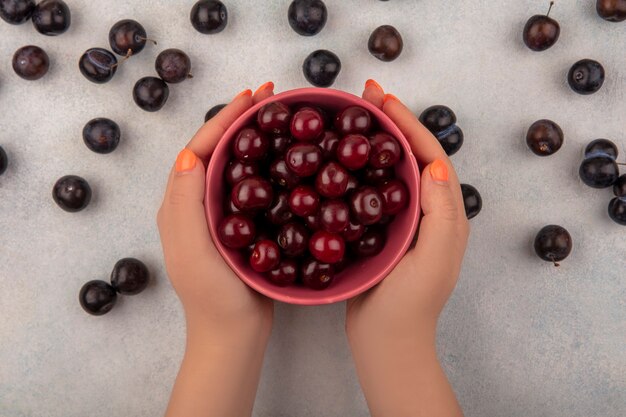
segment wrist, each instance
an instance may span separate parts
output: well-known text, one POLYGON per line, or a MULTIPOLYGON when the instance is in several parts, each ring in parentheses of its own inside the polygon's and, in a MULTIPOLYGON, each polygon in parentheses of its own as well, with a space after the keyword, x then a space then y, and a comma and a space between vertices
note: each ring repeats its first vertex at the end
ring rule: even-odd
POLYGON ((241 319, 216 319, 210 320, 190 314, 186 314, 187 340, 187 350, 201 350, 209 348, 239 349, 250 350, 260 347, 265 348, 270 337, 272 324, 272 316, 264 317, 260 316, 241 319))

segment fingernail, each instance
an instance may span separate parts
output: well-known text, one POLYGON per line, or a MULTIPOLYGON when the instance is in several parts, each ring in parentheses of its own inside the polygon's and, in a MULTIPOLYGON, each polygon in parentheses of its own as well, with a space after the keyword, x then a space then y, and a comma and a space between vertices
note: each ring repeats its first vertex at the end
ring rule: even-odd
POLYGON ((437 159, 431 163, 430 168, 430 174, 434 181, 441 182, 447 182, 449 178, 448 173, 448 168, 446 164, 443 160, 437 159))
POLYGON ((175 169, 176 173, 182 173, 190 171, 196 166, 197 157, 192 151, 185 147, 178 155, 176 160, 175 169))
POLYGON ((248 96, 248 97, 252 96, 252 91, 249 89, 247 89, 243 91, 236 96, 234 97, 233 101, 234 101, 242 97, 248 96))
POLYGON ((273 90, 274 86, 274 83, 271 81, 269 81, 259 87, 254 93, 254 95, 256 95, 265 90, 273 90))
POLYGON ((389 101, 395 101, 399 102, 399 99, 395 96, 391 94, 385 94, 383 101, 383 103, 385 103, 389 101))
POLYGON ((381 91, 382 92, 384 92, 383 88, 381 87, 379 83, 372 79, 368 79, 365 84, 366 89, 367 88, 370 87, 374 87, 381 91))

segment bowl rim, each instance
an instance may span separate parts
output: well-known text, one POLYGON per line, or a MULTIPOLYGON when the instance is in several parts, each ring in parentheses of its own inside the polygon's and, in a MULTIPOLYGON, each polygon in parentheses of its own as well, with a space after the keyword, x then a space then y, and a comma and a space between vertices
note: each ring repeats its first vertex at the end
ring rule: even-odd
MULTIPOLYGON (((306 87, 288 90, 269 97, 253 105, 235 120, 226 130, 213 151, 212 155, 221 154, 230 142, 222 139, 232 137, 241 128, 240 121, 249 119, 264 105, 271 102, 300 97, 302 102, 307 102, 307 96, 314 95, 318 97, 335 98, 339 96, 367 109, 376 120, 384 119, 390 123, 392 127, 391 131, 385 130, 399 140, 410 166, 415 183, 407 184, 409 189, 414 189, 416 194, 415 214, 411 222, 410 232, 405 237, 400 250, 391 258, 383 270, 374 278, 339 294, 323 297, 324 291, 319 291, 319 297, 313 298, 292 296, 281 292, 282 287, 276 286, 271 288, 259 284, 254 280, 249 278, 231 259, 226 248, 219 241, 215 216, 212 215, 206 203, 209 197, 210 190, 208 185, 215 181, 213 177, 219 174, 215 172, 216 158, 210 157, 206 172, 206 182, 204 202, 206 217, 210 234, 214 244, 224 261, 245 284, 259 293, 273 300, 291 304, 312 306, 335 303, 347 300, 365 292, 384 280, 397 265, 409 249, 417 229, 421 216, 420 191, 420 171, 407 139, 394 122, 378 107, 358 96, 344 91, 335 89, 306 87)), ((221 182, 223 173, 219 173, 221 182)))

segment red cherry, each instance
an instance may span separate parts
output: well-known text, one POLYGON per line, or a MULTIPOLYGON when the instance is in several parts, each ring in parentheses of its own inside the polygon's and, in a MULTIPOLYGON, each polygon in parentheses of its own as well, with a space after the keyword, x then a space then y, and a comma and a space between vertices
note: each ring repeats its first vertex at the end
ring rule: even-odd
POLYGON ((385 243, 385 235, 379 230, 375 228, 366 231, 364 235, 357 241, 352 243, 352 251, 356 256, 363 257, 369 257, 374 256, 380 253, 384 247, 385 243))
POLYGON ((299 256, 305 253, 308 247, 309 234, 305 226, 296 222, 290 222, 281 227, 276 240, 286 256, 292 257, 299 256))
POLYGON ((320 195, 330 198, 338 198, 345 194, 348 184, 349 174, 345 168, 336 162, 328 162, 319 170, 316 177, 315 186, 320 195))
POLYGON ((350 197, 350 208, 355 219, 360 223, 367 226, 378 222, 381 218, 383 214, 383 205, 382 198, 378 191, 375 188, 366 186, 367 187, 362 187, 353 192, 350 197))
POLYGON ((304 185, 294 188, 292 191, 289 198, 289 204, 293 213, 299 216, 303 217, 314 214, 317 212, 320 202, 319 196, 312 187, 304 185))
POLYGON ((356 170, 364 167, 367 163, 371 146, 369 141, 365 136, 354 134, 346 136, 339 142, 337 150, 337 158, 340 163, 350 170, 356 170))
POLYGON ((257 115, 257 122, 261 130, 265 132, 279 134, 289 132, 291 117, 291 111, 287 106, 279 102, 272 102, 262 106, 257 115))
POLYGON ((267 273, 268 279, 273 283, 279 286, 287 286, 296 282, 298 275, 298 265, 296 261, 291 259, 282 260, 278 266, 267 273))
POLYGON ((322 151, 322 155, 324 160, 329 160, 334 159, 336 155, 336 151, 340 140, 337 134, 333 131, 328 130, 323 133, 322 138, 318 144, 322 151))
POLYGON ((335 273, 333 266, 325 263, 321 263, 314 259, 309 259, 302 264, 301 269, 301 278, 304 285, 309 288, 316 290, 322 290, 330 286, 333 281, 335 273))
POLYGON ((320 230, 314 233, 309 240, 309 251, 320 262, 332 264, 340 261, 343 257, 345 253, 345 242, 339 235, 320 230))
POLYGON ((270 183, 264 179, 258 176, 252 176, 244 179, 235 185, 231 193, 231 198, 235 206, 242 210, 266 209, 271 205, 273 198, 273 192, 270 183))
POLYGON ((224 177, 226 181, 231 187, 245 178, 253 176, 259 175, 259 166, 255 163, 244 163, 240 161, 236 160, 232 160, 226 168, 225 170, 224 177))
POLYGON ((290 136, 286 135, 278 135, 270 138, 270 142, 269 149, 275 156, 280 156, 284 155, 291 144, 292 140, 290 136))
POLYGON ((313 141, 319 138, 322 134, 324 130, 324 123, 322 115, 314 109, 309 107, 305 107, 295 113, 291 121, 290 131, 293 137, 297 140, 305 142, 309 141, 313 141))
POLYGON ((332 233, 340 233, 349 225, 349 206, 342 200, 327 200, 321 203, 320 210, 318 216, 321 227, 326 231, 332 233))
POLYGON ((371 149, 369 159, 369 165, 374 168, 388 168, 396 164, 400 160, 401 154, 401 148, 397 140, 387 133, 382 133, 377 133, 370 138, 371 149))
POLYGON ((351 106, 346 108, 337 115, 335 122, 335 128, 339 134, 343 135, 352 134, 362 134, 367 133, 371 126, 371 117, 369 111, 359 106, 351 106))
POLYGON ((320 148, 314 144, 306 143, 296 143, 288 149, 285 160, 288 166, 294 173, 300 177, 306 177, 314 175, 319 169, 322 159, 322 154, 320 148))
POLYGON ((341 233, 343 237, 346 242, 353 242, 361 238, 361 237, 365 232, 367 228, 363 225, 357 222, 350 220, 346 228, 341 233))
POLYGON ((363 173, 363 180, 367 183, 373 185, 382 185, 395 178, 395 172, 393 168, 375 168, 367 167, 363 173))
POLYGON ((409 197, 407 188, 401 180, 392 180, 385 184, 379 187, 379 192, 382 197, 383 205, 383 214, 388 215, 396 215, 407 206, 409 197))
POLYGON ((218 235, 221 242, 226 246, 233 249, 239 249, 244 248, 254 240, 255 234, 255 224, 250 218, 242 214, 232 214, 225 217, 221 222, 218 228, 218 235))
POLYGON ((265 158, 269 147, 269 141, 261 131, 253 127, 249 127, 241 130, 233 143, 233 153, 236 158, 243 162, 257 161, 265 158))
POLYGON ((300 178, 293 172, 289 169, 285 160, 281 158, 273 161, 270 166, 269 171, 270 176, 272 181, 282 187, 290 189, 294 187, 299 184, 300 178))
POLYGON ((287 223, 293 219, 294 215, 291 211, 288 201, 289 199, 289 194, 284 191, 277 193, 272 204, 269 209, 265 213, 266 217, 269 222, 275 225, 281 225, 287 223))
POLYGON ((249 259, 250 266, 257 272, 267 272, 277 267, 280 262, 280 250, 277 244, 271 240, 260 240, 255 245, 249 259))

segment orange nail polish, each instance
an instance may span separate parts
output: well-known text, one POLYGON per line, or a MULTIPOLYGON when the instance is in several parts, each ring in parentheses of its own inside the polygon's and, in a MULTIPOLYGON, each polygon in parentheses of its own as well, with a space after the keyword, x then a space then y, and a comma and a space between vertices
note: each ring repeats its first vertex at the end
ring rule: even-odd
POLYGON ((233 101, 234 101, 242 97, 247 96, 249 97, 252 96, 252 91, 249 89, 247 89, 243 91, 236 96, 234 97, 233 101))
POLYGON ((392 101, 398 101, 399 103, 399 99, 395 96, 391 94, 385 94, 383 101, 383 103, 387 103, 386 102, 391 100, 392 101))
POLYGON ((256 95, 261 92, 269 89, 273 90, 274 86, 274 84, 272 81, 268 81, 259 87, 254 93, 254 95, 256 95))
POLYGON ((443 160, 437 159, 431 163, 430 168, 430 174, 433 180, 441 182, 447 182, 449 178, 448 173, 448 168, 446 164, 443 160))
POLYGON ((384 92, 383 88, 381 87, 379 83, 372 79, 368 79, 365 84, 366 89, 367 88, 370 87, 374 87, 381 91, 382 92, 384 92))
POLYGON ((197 157, 192 151, 185 147, 178 155, 176 160, 175 169, 176 172, 179 173, 190 171, 196 166, 197 157))

